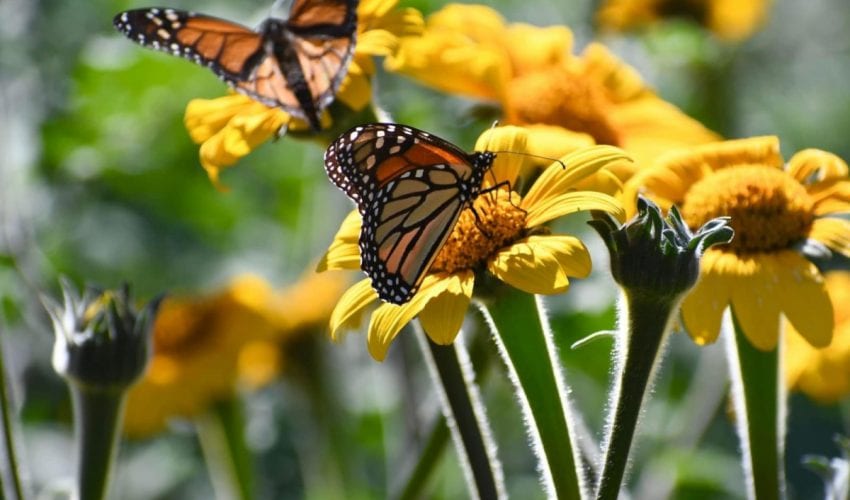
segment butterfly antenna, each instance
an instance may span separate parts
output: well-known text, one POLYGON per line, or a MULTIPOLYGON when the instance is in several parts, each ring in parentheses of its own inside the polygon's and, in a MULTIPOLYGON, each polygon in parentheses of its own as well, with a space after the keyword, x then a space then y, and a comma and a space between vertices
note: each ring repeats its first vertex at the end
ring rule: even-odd
POLYGON ((541 159, 547 160, 552 162, 556 162, 561 165, 562 169, 566 169, 565 164, 560 159, 552 158, 547 156, 534 154, 525 152, 513 151, 505 151, 493 151, 494 154, 512 154, 541 159))

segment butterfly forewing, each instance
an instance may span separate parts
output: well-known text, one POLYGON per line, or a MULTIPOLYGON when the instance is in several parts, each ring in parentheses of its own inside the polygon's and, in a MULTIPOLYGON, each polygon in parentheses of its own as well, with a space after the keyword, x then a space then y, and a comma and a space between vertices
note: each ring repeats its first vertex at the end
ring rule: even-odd
POLYGON ((250 73, 257 58, 262 55, 262 39, 259 34, 241 25, 217 18, 174 9, 162 8, 128 10, 114 17, 114 26, 129 38, 144 46, 163 51, 192 60, 197 63, 209 67, 222 78, 229 80, 244 78, 250 73))
POLYGON ((357 1, 353 0, 295 0, 292 5, 287 23, 293 32, 303 36, 315 36, 320 35, 336 37, 343 37, 354 32, 356 27, 356 15, 357 1))
POLYGON ((354 128, 335 141, 326 152, 325 163, 330 179, 356 202, 363 219, 360 238, 361 268, 372 280, 373 286, 383 300, 398 304, 406 302, 414 295, 431 265, 454 227, 461 212, 477 195, 483 175, 493 162, 493 155, 489 153, 468 154, 443 139, 413 128, 394 124, 371 124, 354 128))

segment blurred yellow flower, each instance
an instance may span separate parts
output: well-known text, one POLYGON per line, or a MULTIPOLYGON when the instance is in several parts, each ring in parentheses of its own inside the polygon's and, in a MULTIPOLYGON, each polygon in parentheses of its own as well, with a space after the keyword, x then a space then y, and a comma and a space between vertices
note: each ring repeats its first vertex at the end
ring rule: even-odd
POLYGON ((423 36, 402 39, 397 51, 385 60, 387 69, 409 76, 438 90, 492 102, 501 105, 504 123, 528 126, 548 125, 546 132, 548 139, 530 146, 544 149, 529 149, 532 153, 558 157, 573 150, 577 141, 591 140, 598 144, 614 145, 626 150, 639 166, 651 161, 660 153, 671 148, 717 141, 719 137, 660 98, 643 83, 635 70, 619 60, 602 45, 592 42, 580 56, 573 55, 573 34, 568 28, 561 26, 543 28, 520 23, 509 24, 492 8, 481 5, 450 4, 428 17, 423 36))
POLYGON ((820 150, 808 149, 797 153, 784 166, 777 137, 769 136, 721 142, 672 152, 636 174, 626 185, 626 196, 632 197, 641 192, 666 209, 673 204, 679 206, 686 222, 693 229, 718 216, 729 215, 736 234, 731 244, 710 249, 702 256, 700 280, 682 304, 684 326, 698 344, 707 344, 717 339, 724 311, 729 306, 748 340, 759 350, 771 350, 777 345, 780 315, 785 316, 811 345, 821 347, 829 344, 833 328, 832 306, 820 272, 800 251, 806 246, 823 246, 850 257, 850 220, 834 217, 850 210, 850 184, 847 164, 836 156, 820 150))
POLYGON ((338 276, 319 275, 312 272, 297 284, 277 293, 261 278, 248 275, 238 277, 224 289, 208 296, 165 298, 154 323, 152 359, 146 375, 129 393, 124 426, 126 434, 136 437, 151 435, 165 429, 169 419, 176 417, 190 418, 204 412, 213 402, 231 396, 239 385, 254 388, 266 384, 281 372, 281 343, 296 334, 326 324, 334 305, 345 287, 345 281, 338 276))
MULTIPOLYGON (((222 169, 231 166, 261 144, 277 135, 282 128, 298 131, 309 131, 309 126, 301 120, 291 116, 279 108, 269 107, 240 94, 232 94, 213 99, 194 99, 187 105, 184 122, 193 141, 200 144, 200 162, 213 183, 220 187, 219 177, 222 169)), ((363 109, 371 100, 371 77, 375 71, 372 56, 388 56, 397 49, 400 38, 421 33, 423 21, 420 12, 411 8, 396 9, 397 0, 362 0, 357 9, 357 35, 354 55, 346 76, 337 94, 337 100, 356 111, 363 109)), ((326 112, 322 118, 323 128, 329 125, 329 117, 326 112)))
POLYGON ((786 381, 789 387, 803 392, 816 401, 826 404, 836 403, 850 394, 850 310, 847 306, 850 302, 850 272, 829 272, 825 276, 826 286, 833 306, 835 326, 832 342, 826 347, 819 349, 810 346, 790 324, 786 327, 785 362, 786 381))
POLYGON ((623 31, 649 26, 664 19, 677 18, 690 19, 710 30, 719 38, 731 41, 738 41, 749 37, 763 25, 772 2, 771 0, 607 0, 600 8, 597 15, 600 26, 604 29, 623 31))
MULTIPOLYGON (((543 224, 556 218, 582 210, 602 210, 622 217, 623 211, 616 199, 598 192, 575 190, 576 185, 610 162, 623 160, 627 157, 621 150, 608 146, 593 146, 563 157, 564 166, 556 162, 544 171, 524 196, 505 187, 480 195, 474 202, 475 215, 472 210, 464 210, 451 235, 438 254, 420 288, 410 301, 402 305, 382 303, 372 312, 367 338, 369 353, 377 360, 383 360, 393 339, 409 321, 418 316, 425 331, 435 343, 445 345, 453 342, 460 328, 472 296, 476 270, 485 269, 499 280, 526 292, 536 294, 552 294, 567 291, 570 277, 587 277, 591 268, 590 257, 582 242, 577 237, 549 234, 543 224)), ((358 241, 361 219, 355 210, 345 219, 318 270, 360 269, 358 241)), ((342 296, 331 317, 331 335, 337 339, 343 330, 357 327, 364 310, 378 299, 368 277, 354 285, 342 296)), ((527 133, 519 127, 499 127, 483 133, 476 144, 476 150, 522 151, 526 149, 527 133)), ((522 166, 523 156, 502 154, 497 156, 492 168, 492 184, 515 180, 522 166)))

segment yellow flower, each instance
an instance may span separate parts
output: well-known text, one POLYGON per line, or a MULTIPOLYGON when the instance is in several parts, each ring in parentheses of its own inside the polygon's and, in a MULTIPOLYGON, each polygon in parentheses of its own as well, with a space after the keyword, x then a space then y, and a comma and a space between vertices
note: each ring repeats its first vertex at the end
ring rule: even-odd
POLYGON ((619 31, 624 31, 647 26, 668 18, 683 18, 690 19, 702 25, 723 40, 738 41, 749 37, 763 25, 772 0, 607 0, 598 10, 598 20, 602 28, 619 31))
POLYGON ((570 30, 561 26, 542 28, 520 23, 509 24, 493 9, 480 5, 451 4, 428 17, 423 36, 402 39, 398 50, 385 61, 386 67, 442 91, 493 102, 501 106, 504 123, 526 125, 549 125, 545 149, 530 152, 558 157, 571 151, 577 141, 589 138, 598 144, 607 144, 624 148, 640 166, 672 147, 695 145, 718 140, 717 136, 670 104, 661 99, 643 83, 635 70, 619 60, 601 44, 591 43, 580 56, 572 55, 573 36, 570 30))
POLYGON ((675 204, 680 207, 684 219, 692 229, 717 216, 730 215, 735 234, 732 244, 707 250, 701 260, 701 279, 684 301, 682 308, 685 327, 698 344, 712 343, 718 336, 723 312, 730 306, 739 325, 750 342, 760 350, 772 350, 777 343, 781 314, 785 316, 811 345, 821 347, 829 344, 833 326, 831 305, 820 271, 799 251, 805 246, 821 245, 844 255, 850 255, 850 221, 834 217, 838 213, 850 211, 850 184, 847 164, 831 153, 810 149, 795 154, 784 166, 777 138, 771 136, 721 142, 672 152, 649 168, 641 170, 626 184, 626 196, 633 197, 640 191, 666 209, 675 204))
MULTIPOLYGON (((593 146, 563 157, 564 166, 556 162, 545 170, 524 196, 505 187, 481 195, 473 202, 478 221, 472 210, 464 210, 451 235, 438 254, 420 288, 410 301, 402 305, 381 303, 371 315, 367 339, 370 354, 377 360, 383 360, 392 341, 405 324, 417 316, 429 337, 438 344, 450 344, 456 337, 473 293, 476 270, 484 269, 500 280, 528 293, 551 294, 567 291, 570 277, 585 277, 590 273, 591 261, 583 243, 573 236, 551 235, 543 224, 558 217, 582 210, 598 209, 621 216, 623 211, 616 199, 602 193, 576 190, 576 185, 610 162, 625 159, 622 150, 607 146, 593 146)), ((355 210, 345 219, 318 270, 360 268, 358 240, 361 219, 355 210)), ((343 329, 355 328, 367 307, 378 300, 368 278, 354 285, 341 298, 331 317, 331 334, 336 340, 343 329)), ((524 130, 516 127, 502 127, 483 133, 476 145, 477 150, 524 151, 527 137, 524 130)), ((521 155, 499 154, 492 167, 493 183, 516 180, 523 159, 521 155)))
MULTIPOLYGON (((309 130, 309 126, 302 120, 292 117, 279 108, 268 107, 240 94, 233 94, 213 99, 194 99, 187 105, 184 122, 193 141, 200 144, 200 161, 213 183, 220 187, 219 176, 222 169, 232 165, 260 145, 278 134, 282 127, 297 131, 309 130)), ((397 0, 362 0, 357 9, 358 18, 355 51, 346 76, 337 94, 336 99, 355 111, 363 109, 371 100, 371 77, 375 71, 372 56, 388 56, 396 50, 400 38, 421 32, 422 18, 420 12, 410 8, 396 9, 397 0)), ((323 127, 329 125, 329 117, 326 112, 322 118, 323 127)))
POLYGON ((166 298, 161 306, 154 325, 153 355, 146 376, 129 391, 124 431, 130 436, 141 437, 159 432, 165 428, 169 419, 175 417, 190 418, 203 412, 215 401, 232 396, 238 385, 254 388, 269 383, 280 371, 282 361, 280 343, 303 331, 326 324, 333 306, 343 290, 345 282, 338 277, 310 274, 295 285, 280 292, 275 292, 268 283, 257 277, 248 275, 239 277, 222 290, 208 296, 166 298))
POLYGON ((789 387, 802 391, 816 401, 826 404, 835 403, 850 394, 850 309, 846 308, 850 300, 850 272, 830 272, 825 275, 826 286, 833 305, 835 329, 831 344, 821 350, 810 346, 790 324, 786 329, 785 368, 787 383, 789 387))

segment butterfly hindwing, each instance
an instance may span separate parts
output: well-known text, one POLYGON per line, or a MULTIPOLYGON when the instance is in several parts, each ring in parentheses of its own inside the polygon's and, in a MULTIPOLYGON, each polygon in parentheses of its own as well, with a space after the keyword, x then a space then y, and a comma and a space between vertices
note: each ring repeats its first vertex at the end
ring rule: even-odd
POLYGON ((325 157, 326 169, 331 180, 355 201, 362 216, 362 227, 360 237, 361 268, 372 280, 373 286, 383 300, 398 304, 406 302, 415 294, 422 280, 454 227, 460 214, 477 196, 484 173, 492 165, 493 153, 466 153, 447 141, 417 129, 395 124, 371 124, 353 128, 329 147, 325 157))

